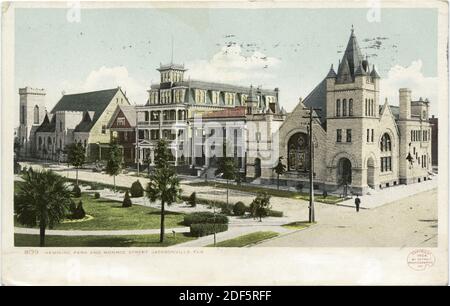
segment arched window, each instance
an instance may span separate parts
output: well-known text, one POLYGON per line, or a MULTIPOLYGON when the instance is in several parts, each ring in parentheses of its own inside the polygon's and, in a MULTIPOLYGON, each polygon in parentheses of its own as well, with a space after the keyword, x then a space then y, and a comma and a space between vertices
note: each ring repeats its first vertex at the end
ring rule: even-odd
POLYGON ((347 116, 347 100, 345 99, 343 99, 342 112, 342 116, 345 117, 347 116))
POLYGON ((353 116, 353 99, 349 99, 348 110, 348 112, 349 116, 353 116))
POLYGON ((381 150, 382 152, 387 151, 391 151, 391 149, 392 149, 390 136, 386 133, 383 136, 382 135, 380 147, 381 145, 381 150))
POLYGON ((340 115, 341 103, 339 98, 336 102, 336 117, 339 117, 340 115))
POLYGON ((381 140, 380 147, 382 153, 381 154, 380 163, 381 167, 380 168, 381 172, 387 172, 392 171, 392 145, 390 136, 386 133, 382 136, 381 140))
POLYGON ((39 124, 40 119, 39 116, 39 106, 36 105, 34 108, 34 124, 39 124))

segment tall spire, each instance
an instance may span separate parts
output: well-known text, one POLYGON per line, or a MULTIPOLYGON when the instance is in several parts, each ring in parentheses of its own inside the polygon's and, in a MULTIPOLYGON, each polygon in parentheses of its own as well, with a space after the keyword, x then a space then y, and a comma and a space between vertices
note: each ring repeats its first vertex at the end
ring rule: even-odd
MULTIPOLYGON (((352 78, 354 78, 355 72, 356 70, 360 65, 363 61, 363 57, 355 35, 353 25, 352 25, 350 38, 349 39, 346 49, 343 56, 342 61, 343 62, 346 60, 348 63, 349 70, 352 78)), ((340 65, 338 72, 338 77, 343 73, 342 68, 341 70, 342 65, 340 65)))

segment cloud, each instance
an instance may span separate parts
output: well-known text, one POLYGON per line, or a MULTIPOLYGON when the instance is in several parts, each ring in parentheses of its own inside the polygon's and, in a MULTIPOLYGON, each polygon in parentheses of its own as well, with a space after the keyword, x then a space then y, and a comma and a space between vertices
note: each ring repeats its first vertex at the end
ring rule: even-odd
POLYGON ((114 88, 120 86, 125 91, 131 103, 144 104, 147 99, 147 95, 145 83, 130 76, 127 68, 123 66, 109 67, 102 66, 98 69, 90 72, 84 81, 79 84, 74 84, 70 82, 63 81, 61 88, 63 88, 66 93, 72 93, 92 91, 114 88))
POLYGON ((196 79, 208 80, 215 82, 226 82, 235 83, 239 82, 244 85, 245 82, 250 83, 262 83, 266 80, 275 78, 273 71, 277 68, 280 62, 278 58, 267 56, 259 51, 255 51, 249 55, 245 55, 242 51, 240 45, 232 45, 230 46, 225 46, 209 60, 199 60, 186 63, 189 69, 188 74, 191 78, 196 79))
POLYGON ((390 104, 398 105, 398 92, 399 88, 410 88, 412 92, 412 98, 417 99, 421 97, 430 99, 430 105, 431 107, 435 106, 434 111, 435 113, 438 103, 438 77, 428 77, 424 76, 422 70, 423 64, 421 60, 414 61, 407 67, 396 65, 391 68, 388 73, 387 78, 381 80, 380 88, 381 94, 381 99, 380 103, 383 103, 385 98, 387 97, 390 104))

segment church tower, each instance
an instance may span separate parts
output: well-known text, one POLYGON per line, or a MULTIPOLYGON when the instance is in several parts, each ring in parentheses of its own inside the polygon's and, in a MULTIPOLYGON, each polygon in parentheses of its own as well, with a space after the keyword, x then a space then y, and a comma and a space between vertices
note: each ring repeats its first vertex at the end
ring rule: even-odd
POLYGON ((357 190, 362 186, 367 186, 366 163, 367 157, 372 147, 376 148, 378 143, 377 126, 379 115, 379 76, 374 66, 370 69, 368 59, 363 57, 352 26, 351 34, 343 56, 338 66, 337 74, 332 65, 326 79, 326 117, 327 143, 330 150, 327 154, 327 162, 329 173, 328 178, 331 183, 346 184, 357 187, 352 190, 357 190))
POLYGON ((19 139, 21 154, 22 155, 28 156, 34 153, 35 149, 35 141, 34 141, 36 129, 40 126, 44 119, 46 110, 45 109, 45 97, 46 93, 44 89, 39 89, 27 87, 19 89, 20 101, 19 117, 20 122, 18 135, 19 139))

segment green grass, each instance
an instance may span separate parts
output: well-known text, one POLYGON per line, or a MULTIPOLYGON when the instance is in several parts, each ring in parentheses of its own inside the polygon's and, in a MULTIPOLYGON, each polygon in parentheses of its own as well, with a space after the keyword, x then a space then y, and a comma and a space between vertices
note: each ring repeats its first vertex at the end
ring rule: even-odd
MULTIPOLYGON (((265 192, 272 196, 303 200, 308 201, 309 199, 309 193, 296 192, 284 190, 279 190, 271 188, 267 188, 255 186, 240 185, 232 184, 228 184, 229 189, 252 193, 265 192)), ((343 199, 335 196, 329 195, 325 198, 319 194, 314 196, 315 201, 330 204, 334 204, 342 201, 343 199)), ((205 186, 221 188, 227 189, 227 184, 223 183, 201 182, 190 183, 191 186, 205 186)))
MULTIPOLYGON (((184 242, 195 239, 196 238, 177 233, 175 238, 171 235, 166 235, 164 243, 159 243, 159 234, 143 235, 110 236, 46 236, 45 241, 46 247, 165 247, 184 242)), ((14 234, 14 245, 17 247, 39 247, 39 235, 14 234)))
MULTIPOLYGON (((155 229, 160 228, 160 210, 158 209, 137 205, 127 208, 121 208, 122 203, 117 201, 108 200, 103 198, 98 199, 94 199, 92 195, 83 193, 81 198, 74 198, 75 202, 82 200, 84 209, 87 215, 93 216, 93 219, 81 222, 65 223, 56 224, 53 229, 58 230, 122 230, 145 229, 155 229)), ((170 212, 166 211, 165 218, 165 228, 183 227, 182 222, 184 218, 184 213, 170 212)), ((15 226, 22 226, 15 219, 15 226)))
MULTIPOLYGON (((222 241, 218 243, 216 243, 216 247, 242 247, 275 237, 279 235, 278 233, 270 231, 258 231, 260 232, 256 232, 244 235, 231 239, 222 241)), ((210 246, 208 247, 214 246, 213 244, 207 246, 210 246)))
POLYGON ((314 223, 310 223, 306 221, 295 221, 297 222, 293 222, 286 224, 282 225, 282 226, 290 229, 294 229, 298 230, 299 229, 303 229, 308 227, 312 225, 314 223))

